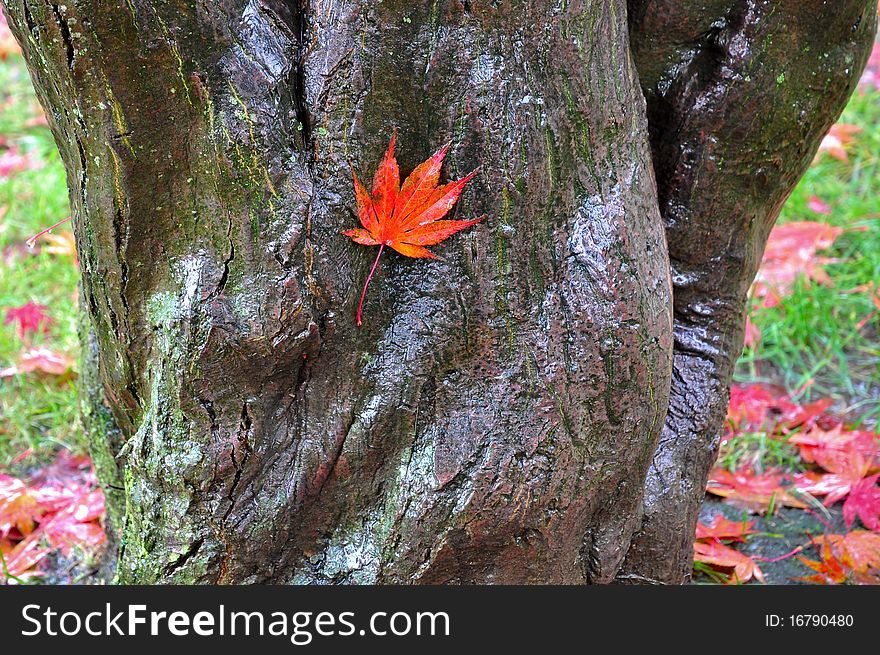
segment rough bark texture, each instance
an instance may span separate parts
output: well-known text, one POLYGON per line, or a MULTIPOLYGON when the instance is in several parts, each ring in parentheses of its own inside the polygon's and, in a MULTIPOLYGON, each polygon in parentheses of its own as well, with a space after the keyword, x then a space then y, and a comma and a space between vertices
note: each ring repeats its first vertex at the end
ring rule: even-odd
POLYGON ((690 578, 694 529, 707 478, 717 453, 733 367, 742 350, 746 296, 758 268, 767 237, 786 198, 811 161, 820 140, 841 113, 858 80, 870 52, 876 30, 877 6, 876 0, 628 0, 634 55, 646 97, 661 211, 665 222, 674 292, 674 362, 669 411, 646 484, 645 521, 619 576, 625 580, 682 583, 690 578))
POLYGON ((64 7, 32 0, 7 3, 68 167, 88 312, 104 391, 119 431, 117 440, 96 435, 104 480, 124 479, 118 579, 127 582, 606 582, 614 578, 641 515, 642 485, 665 413, 671 361, 670 285, 642 97, 630 55, 625 7, 618 2, 323 1, 129 2, 69 1, 64 7), (371 291, 365 328, 355 327, 353 313, 371 254, 338 234, 355 223, 348 159, 365 175, 373 169, 396 127, 402 168, 409 169, 451 138, 450 177, 481 165, 481 172, 457 210, 464 217, 487 212, 491 219, 440 248, 441 263, 387 258, 371 291))
POLYGON ((875 18, 870 2, 640 2, 617 0, 149 0, 95 1, 2 0, 23 48, 67 168, 83 279, 84 406, 96 464, 107 489, 118 546, 118 579, 124 582, 424 582, 608 582, 616 578, 681 582, 687 574, 695 513, 714 451, 733 360, 740 350, 744 298, 773 218, 862 69, 875 18), (373 253, 338 234, 355 223, 348 160, 367 178, 396 127, 404 173, 450 138, 449 177, 482 167, 456 210, 460 218, 486 213, 490 219, 442 245, 438 263, 386 257, 370 291, 364 328, 354 326, 354 309, 373 253))

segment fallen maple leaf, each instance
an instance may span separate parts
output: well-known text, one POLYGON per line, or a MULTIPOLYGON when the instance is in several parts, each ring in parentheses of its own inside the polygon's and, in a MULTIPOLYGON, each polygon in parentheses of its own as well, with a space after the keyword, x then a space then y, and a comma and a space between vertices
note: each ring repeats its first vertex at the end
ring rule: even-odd
POLYGON ((848 162, 848 157, 847 148, 854 140, 854 136, 863 130, 859 127, 854 125, 842 123, 837 123, 832 126, 820 144, 815 158, 814 163, 820 159, 823 153, 827 153, 830 156, 843 162, 848 162))
POLYGON ((863 525, 871 530, 880 530, 880 488, 877 483, 880 478, 880 474, 875 474, 859 481, 852 485, 843 507, 843 513, 847 528, 851 528, 857 515, 863 525))
POLYGON ((709 539, 742 541, 746 535, 757 533, 754 529, 755 522, 736 521, 732 521, 721 515, 716 515, 713 520, 712 524, 708 525, 698 522, 696 529, 696 540, 711 540, 709 539))
POLYGON ((752 297, 761 300, 764 307, 772 307, 778 305, 781 298, 790 293, 798 277, 803 275, 807 281, 813 280, 821 284, 831 285, 831 280, 821 265, 835 262, 835 260, 817 256, 817 251, 829 248, 844 230, 841 228, 818 222, 800 221, 775 226, 772 230, 767 243, 761 265, 751 292, 752 297))
POLYGON ((812 212, 822 215, 832 215, 832 209, 830 205, 814 195, 809 198, 807 206, 812 212))
POLYGON ((32 570, 51 550, 42 547, 43 542, 69 556, 73 547, 93 548, 104 542, 106 538, 101 522, 105 512, 104 492, 96 488, 97 482, 94 471, 88 458, 71 455, 63 450, 51 464, 34 472, 27 481, 0 474, 0 543, 6 570, 0 569, 0 582, 5 577, 9 581, 24 580, 41 572, 32 570))
POLYGON ((880 489, 876 486, 880 474, 868 475, 873 468, 872 460, 855 450, 841 451, 827 450, 813 452, 817 463, 830 472, 825 474, 809 473, 798 476, 796 486, 799 491, 816 496, 825 496, 824 505, 829 506, 845 498, 842 514, 849 529, 858 515, 863 524, 870 529, 880 530, 880 489))
POLYGON ((818 552, 820 560, 816 561, 801 557, 797 557, 804 565, 816 572, 815 575, 799 578, 802 581, 828 585, 849 584, 880 584, 880 534, 859 530, 842 535, 836 534, 828 535, 812 541, 818 552))
POLYGON ((831 548, 845 556, 851 564, 854 571, 861 573, 867 573, 872 569, 880 571, 880 533, 863 530, 855 530, 844 534, 829 534, 816 539, 814 543, 824 548, 831 548))
POLYGON ((3 556, 2 565, 0 569, 0 582, 12 583, 17 582, 25 582, 29 579, 43 574, 34 568, 51 551, 40 546, 39 535, 33 534, 18 543, 0 540, 0 552, 3 556))
POLYGON ((795 487, 795 481, 789 475, 779 471, 771 471, 761 474, 756 474, 748 469, 732 472, 725 469, 715 468, 710 473, 706 492, 719 496, 736 505, 757 512, 765 512, 771 505, 804 508, 808 507, 807 503, 801 500, 795 495, 800 489, 795 487))
POLYGON ((367 288, 374 274, 384 247, 388 246, 405 256, 415 258, 438 258, 424 246, 437 245, 450 236, 483 220, 485 216, 465 221, 441 220, 452 208, 460 196, 465 186, 475 176, 476 170, 457 181, 438 187, 441 168, 450 144, 444 146, 412 172, 401 186, 398 165, 394 155, 396 139, 394 135, 374 177, 371 195, 361 183, 352 167, 359 221, 363 227, 342 232, 358 244, 379 247, 379 251, 364 286, 357 312, 357 324, 361 325, 362 308, 367 288))
POLYGON ((22 353, 17 363, 9 367, 0 370, 0 378, 10 377, 16 375, 34 372, 56 376, 62 376, 73 370, 75 362, 73 358, 65 354, 44 348, 33 348, 22 353))
POLYGON ((817 425, 807 431, 794 434, 788 438, 788 442, 799 448, 801 458, 808 463, 815 463, 830 471, 831 462, 840 458, 848 457, 848 453, 856 452, 865 457, 871 469, 880 461, 880 441, 877 434, 862 430, 847 430, 843 425, 839 424, 826 431, 817 425))
POLYGON ((53 323, 53 319, 46 314, 47 306, 30 301, 23 305, 18 307, 9 308, 6 313, 4 324, 10 324, 17 323, 16 330, 19 337, 24 339, 29 332, 35 332, 39 331, 41 327, 44 333, 48 332, 49 325, 53 323))
POLYGON ((694 560, 725 569, 734 569, 728 581, 728 584, 746 583, 753 578, 763 582, 764 578, 762 571, 752 558, 717 541, 707 543, 701 542, 695 542, 693 546, 694 550, 694 560))
POLYGON ((799 561, 812 570, 816 571, 815 575, 797 578, 798 580, 817 584, 832 585, 843 584, 850 580, 851 563, 846 561, 845 555, 840 559, 829 549, 823 549, 820 553, 821 561, 816 561, 800 556, 796 557, 799 561))

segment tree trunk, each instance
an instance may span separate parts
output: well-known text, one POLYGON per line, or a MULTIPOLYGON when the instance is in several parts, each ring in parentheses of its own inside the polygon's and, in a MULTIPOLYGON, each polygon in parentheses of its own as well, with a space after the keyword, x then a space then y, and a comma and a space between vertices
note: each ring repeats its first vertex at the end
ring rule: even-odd
POLYGON ((674 295, 674 361, 669 410, 646 483, 645 520, 619 577, 626 580, 682 583, 690 578, 694 529, 707 478, 717 454, 734 365, 742 350, 747 293, 759 266, 766 240, 783 204, 815 155, 817 145, 842 111, 856 85, 870 53, 877 25, 877 0, 773 0, 769 1, 715 0, 699 3, 688 0, 629 0, 633 53, 646 97, 661 211, 665 222, 674 295))
POLYGON ((869 0, 702 3, 698 10, 645 0, 618 0, 219 0, 215 2, 3 0, 23 49, 67 168, 83 280, 84 412, 96 466, 108 491, 121 582, 290 583, 573 583, 630 580, 683 581, 687 575, 695 514, 715 448, 732 366, 741 346, 744 299, 772 221, 828 125, 838 114, 865 60, 876 18, 869 0), (487 221, 437 247, 441 262, 385 257, 369 293, 363 328, 353 320, 361 286, 375 254, 338 234, 356 223, 349 161, 363 178, 370 176, 395 128, 404 173, 449 139, 448 177, 481 168, 456 210, 460 218, 488 214, 487 221))

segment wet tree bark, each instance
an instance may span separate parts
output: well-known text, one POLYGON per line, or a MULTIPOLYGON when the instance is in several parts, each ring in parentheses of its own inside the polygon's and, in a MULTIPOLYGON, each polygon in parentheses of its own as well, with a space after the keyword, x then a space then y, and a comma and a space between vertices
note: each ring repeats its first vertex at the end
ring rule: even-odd
POLYGON ((715 448, 733 360, 740 351, 744 297, 778 208, 851 91, 868 50, 876 15, 868 0, 755 3, 628 3, 618 0, 219 0, 215 2, 2 0, 22 46, 67 169, 83 278, 83 404, 93 455, 109 498, 120 582, 420 583, 682 581, 687 577, 695 512, 715 448), (456 210, 460 218, 486 213, 490 219, 439 247, 440 262, 385 258, 369 295, 364 327, 355 327, 354 312, 372 254, 338 234, 355 223, 348 161, 367 178, 396 128, 404 173, 450 138, 449 177, 482 167, 456 210))
POLYGON ((684 582, 690 577, 694 528, 709 472, 717 453, 733 367, 742 350, 746 296, 757 271, 766 240, 782 206, 815 154, 817 144, 841 113, 862 72, 876 33, 877 3, 873 0, 826 2, 822 0, 706 0, 628 0, 633 51, 647 103, 659 201, 665 223, 674 293, 674 361, 669 410, 646 483, 645 518, 620 574, 620 579, 643 582, 684 582))

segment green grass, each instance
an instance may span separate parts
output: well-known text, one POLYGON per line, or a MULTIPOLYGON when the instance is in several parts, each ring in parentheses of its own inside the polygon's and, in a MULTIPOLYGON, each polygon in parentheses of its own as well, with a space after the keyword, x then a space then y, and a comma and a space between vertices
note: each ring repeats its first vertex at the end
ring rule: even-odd
POLYGON ((877 310, 868 293, 845 293, 854 288, 871 282, 880 283, 880 207, 876 204, 880 193, 880 114, 880 92, 856 92, 840 121, 860 126, 864 131, 856 135, 847 164, 825 156, 808 171, 783 209, 779 222, 807 220, 826 222, 846 229, 832 248, 819 254, 841 260, 825 266, 833 282, 833 287, 799 281, 793 293, 777 307, 758 310, 752 314, 755 325, 762 331, 762 340, 756 348, 746 351, 739 363, 736 378, 741 381, 758 379, 781 383, 791 392, 806 387, 801 398, 805 401, 822 397, 835 397, 838 410, 845 410, 850 421, 875 425, 880 415, 880 344, 878 340, 878 321, 875 317, 859 330, 857 325, 877 310), (832 216, 820 216, 808 209, 809 198, 815 195, 833 207, 832 216))
POLYGON ((725 440, 720 450, 718 459, 717 466, 733 471, 745 468, 749 468, 759 475, 768 469, 780 468, 788 471, 797 472, 803 470, 803 463, 797 448, 789 444, 785 440, 763 432, 742 432, 725 440))
MULTIPOLYGON (((69 215, 65 174, 48 127, 27 124, 39 114, 31 85, 21 58, 12 56, 7 62, 0 62, 0 137, 23 153, 46 164, 41 169, 24 171, 0 179, 0 212, 5 208, 0 224, 0 311, 32 301, 48 306, 53 323, 47 335, 39 333, 32 338, 31 345, 40 345, 75 356, 78 350, 75 327, 77 302, 75 298, 78 270, 70 257, 52 255, 38 248, 31 252, 23 245, 27 238, 69 215)), ((78 450, 80 440, 75 383, 36 375, 19 375, 0 380, 0 468, 28 447, 45 453, 61 444, 78 450)), ((0 369, 13 364, 24 346, 12 325, 1 324, 0 329, 0 369)))

